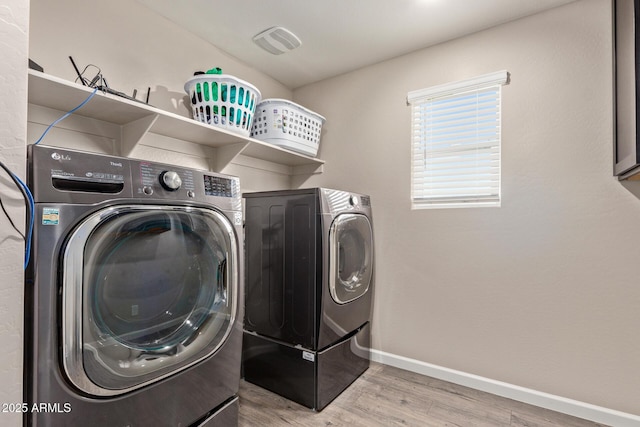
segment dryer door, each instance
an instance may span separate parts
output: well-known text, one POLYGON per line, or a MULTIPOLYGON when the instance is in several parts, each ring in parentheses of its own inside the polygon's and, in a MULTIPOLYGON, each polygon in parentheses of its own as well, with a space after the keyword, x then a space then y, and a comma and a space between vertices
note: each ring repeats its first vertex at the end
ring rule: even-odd
POLYGON ((330 249, 330 259, 329 264, 330 272, 329 285, 331 295, 335 302, 342 304, 350 302, 364 295, 368 290, 371 282, 373 270, 373 235, 370 220, 363 214, 340 214, 334 220, 329 231, 330 249))
POLYGON ((62 304, 63 365, 69 379, 77 388, 91 395, 106 396, 128 392, 184 369, 214 354, 224 343, 235 322, 238 291, 238 241, 233 227, 227 218, 216 210, 171 206, 119 206, 100 211, 89 217, 78 226, 66 243, 62 263, 62 304))

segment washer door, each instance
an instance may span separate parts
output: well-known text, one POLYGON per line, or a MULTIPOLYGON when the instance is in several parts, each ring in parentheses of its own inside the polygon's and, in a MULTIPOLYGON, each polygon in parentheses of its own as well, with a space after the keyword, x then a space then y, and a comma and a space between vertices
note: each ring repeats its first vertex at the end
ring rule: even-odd
POLYGON ((164 206, 119 206, 97 212, 81 223, 68 240, 63 255, 62 312, 63 363, 67 376, 76 387, 90 395, 107 396, 128 392, 186 368, 210 356, 223 345, 234 324, 238 291, 238 244, 233 227, 227 218, 215 210, 196 208, 164 206))
POLYGON ((340 214, 334 220, 329 231, 330 249, 330 275, 329 282, 330 292, 333 300, 339 304, 344 304, 352 301, 364 295, 368 290, 371 282, 373 269, 373 235, 370 220, 363 214, 340 214))

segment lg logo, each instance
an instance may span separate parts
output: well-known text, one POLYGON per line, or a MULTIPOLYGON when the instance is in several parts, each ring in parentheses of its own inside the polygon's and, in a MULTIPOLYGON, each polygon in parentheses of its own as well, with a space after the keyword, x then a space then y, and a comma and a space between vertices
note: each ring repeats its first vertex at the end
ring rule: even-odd
POLYGON ((55 161, 60 161, 67 160, 65 161, 71 160, 70 156, 68 155, 62 155, 56 152, 55 152, 51 154, 52 159, 57 160, 55 161))

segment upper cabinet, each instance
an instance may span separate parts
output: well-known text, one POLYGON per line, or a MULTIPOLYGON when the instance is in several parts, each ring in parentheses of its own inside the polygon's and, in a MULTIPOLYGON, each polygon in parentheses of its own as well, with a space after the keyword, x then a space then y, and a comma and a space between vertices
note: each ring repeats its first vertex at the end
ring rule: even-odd
MULTIPOLYGON (((322 173, 324 161, 289 151, 252 138, 246 137, 169 112, 158 109, 149 105, 106 93, 98 92, 91 100, 80 109, 75 114, 120 126, 121 130, 118 155, 126 157, 130 155, 132 151, 146 133, 153 133, 185 141, 216 148, 216 160, 212 168, 216 171, 221 171, 239 155, 251 157, 290 167, 291 175, 322 173)), ((29 69, 29 86, 28 94, 29 104, 36 105, 66 112, 77 106, 89 96, 93 89, 29 69)))
POLYGON ((615 125, 614 174, 621 179, 640 179, 640 140, 638 136, 638 126, 640 122, 640 111, 638 104, 640 100, 640 69, 638 65, 640 48, 638 28, 640 13, 640 0, 613 0, 614 55, 615 113, 614 117, 615 125))

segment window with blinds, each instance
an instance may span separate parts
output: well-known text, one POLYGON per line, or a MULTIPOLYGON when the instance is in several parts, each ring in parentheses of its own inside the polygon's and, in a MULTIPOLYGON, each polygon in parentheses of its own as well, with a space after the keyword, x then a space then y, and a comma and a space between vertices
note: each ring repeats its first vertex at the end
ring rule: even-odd
POLYGON ((508 82, 508 72, 501 71, 472 79, 410 92, 407 100, 411 107, 412 160, 411 189, 413 208, 431 208, 485 206, 500 206, 501 172, 501 87, 508 82))

